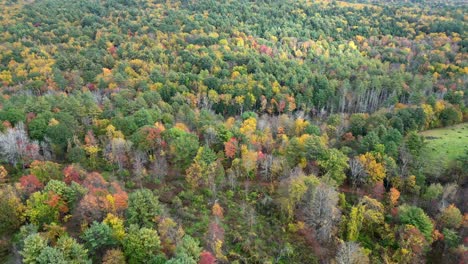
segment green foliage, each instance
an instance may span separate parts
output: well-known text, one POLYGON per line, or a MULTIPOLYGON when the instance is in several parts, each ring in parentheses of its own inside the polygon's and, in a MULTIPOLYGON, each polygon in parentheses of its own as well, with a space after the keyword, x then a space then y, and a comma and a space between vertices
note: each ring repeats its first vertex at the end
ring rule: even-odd
POLYGON ((42 250, 46 248, 47 246, 47 242, 40 234, 34 233, 36 234, 32 234, 25 238, 24 243, 23 250, 19 253, 22 255, 23 259, 23 263, 28 264, 35 264, 38 258, 41 254, 42 250))
POLYGON ((165 134, 170 146, 170 152, 172 156, 172 163, 184 170, 190 165, 192 159, 196 156, 199 146, 198 138, 194 135, 181 130, 177 128, 172 128, 165 133, 165 134))
POLYGON ((94 222, 83 234, 81 237, 85 243, 85 247, 94 255, 105 250, 114 246, 118 245, 118 241, 114 238, 112 229, 107 224, 103 223, 94 222))
POLYGON ((441 213, 439 217, 439 221, 443 227, 452 228, 459 228, 463 221, 463 216, 459 209, 454 205, 452 204, 445 208, 441 213))
POLYGON ((65 259, 64 255, 61 251, 55 248, 49 247, 44 247, 46 248, 42 249, 39 255, 35 261, 34 263, 43 264, 57 263, 58 264, 64 264, 68 263, 65 259))
POLYGON ((0 235, 10 234, 11 233, 18 229, 23 222, 24 218, 23 213, 25 209, 24 205, 22 203, 20 198, 14 189, 10 186, 5 186, 0 188, 0 235))
POLYGON ((460 242, 460 237, 455 230, 444 228, 442 232, 442 233, 444 236, 444 240, 447 246, 451 248, 454 248, 458 246, 460 242))
POLYGON ((80 244, 76 242, 76 240, 68 236, 63 236, 59 238, 57 242, 56 247, 63 255, 67 263, 80 264, 87 264, 91 263, 91 262, 88 257, 88 251, 80 244))
POLYGON ((410 206, 405 204, 398 207, 399 217, 400 221, 404 224, 409 224, 414 226, 420 230, 425 237, 427 241, 431 241, 431 238, 434 227, 431 220, 422 209, 414 206, 410 206))
POLYGON ((439 183, 432 183, 434 184, 429 185, 426 190, 422 197, 427 200, 435 200, 439 198, 442 195, 443 191, 443 186, 439 183))
POLYGON ((324 153, 324 157, 323 157, 317 161, 321 167, 325 172, 325 176, 333 180, 337 186, 342 184, 346 178, 345 170, 349 167, 348 162, 348 157, 338 150, 336 149, 330 149, 324 153))
POLYGON ((142 227, 146 227, 150 228, 155 226, 155 218, 160 214, 162 209, 157 197, 148 189, 142 189, 134 192, 129 195, 128 207, 126 211, 127 223, 129 226, 134 224, 142 227))
MULTIPOLYGON (((64 234, 65 230, 82 238, 96 262, 103 258, 103 263, 126 262, 122 252, 108 249, 122 246, 130 263, 165 263, 167 254, 170 263, 197 263, 200 251, 195 239, 204 240, 219 262, 278 263, 315 263, 315 252, 326 252, 321 247, 335 248, 339 254, 335 258, 337 263, 367 262, 368 248, 371 262, 417 263, 424 260, 432 227, 429 217, 419 208, 406 206, 395 209, 398 200, 427 205, 441 198, 457 204, 458 197, 449 188, 444 193, 438 181, 462 183, 465 179, 466 125, 424 132, 420 130, 459 123, 466 119, 467 49, 465 7, 457 3, 436 1, 316 1, 273 0, 269 1, 140 1, 126 0, 104 1, 7 1, 1 4, 0 31, 0 120, 0 156, 8 172, 0 174, 0 202, 0 233, 8 245, 10 236, 25 220, 36 225, 50 241, 35 256, 38 262, 89 263, 86 250, 64 234), (101 172, 109 183, 79 175, 65 176, 61 169, 68 162, 78 163, 86 169, 101 172), (223 205, 225 219, 210 215, 208 210, 214 202, 223 205), (34 178, 24 178, 17 186, 17 178, 33 173, 42 183, 30 189, 24 186, 34 178), (385 209, 380 200, 385 195, 384 188, 394 188, 390 206, 385 209), (347 183, 363 183, 367 178, 380 184, 351 190, 347 183), (335 233, 342 213, 341 235, 349 241, 338 245, 335 233), (7 133, 23 122, 29 133, 7 133), (113 182, 116 178, 125 182, 130 197, 113 182), (101 219, 107 214, 106 219, 77 234, 89 224, 88 219, 101 219), (161 246, 153 241, 156 225, 161 235, 161 246), (361 157, 361 167, 352 160, 348 167, 348 158, 361 157), (137 185, 158 191, 159 199, 149 189, 137 190, 137 185), (178 223, 170 226, 163 220, 178 219, 178 223), (304 173, 290 172, 298 166, 304 173), (391 217, 399 214, 400 223, 391 217), (362 197, 364 193, 376 198, 362 197)), ((459 229, 461 212, 452 208, 441 213, 437 219, 437 227, 459 229)), ((18 247, 22 248, 26 237, 37 232, 32 225, 20 229, 18 247)), ((323 261, 334 261, 325 253, 323 261)))
POLYGON ((141 263, 154 257, 157 255, 160 249, 160 242, 159 237, 157 231, 149 228, 139 228, 135 225, 130 225, 128 232, 124 239, 123 244, 124 252, 128 260, 128 263, 131 264, 141 263))
MULTIPOLYGON (((177 246, 176 248, 176 252, 175 254, 176 258, 190 259, 192 263, 198 263, 199 258, 202 250, 199 245, 198 241, 192 237, 188 235, 185 235, 177 246)), ((188 259, 186 262, 190 262, 188 259)))
POLYGON ((60 214, 58 206, 53 206, 49 203, 51 200, 51 194, 44 192, 34 192, 31 196, 26 203, 26 207, 25 214, 31 223, 41 227, 45 224, 49 224, 54 222, 58 222, 60 214))
POLYGON ((52 180, 48 182, 48 183, 44 188, 44 192, 52 192, 63 197, 68 204, 73 204, 82 192, 80 189, 81 186, 76 184, 76 183, 69 186, 64 182, 56 180, 52 180))
POLYGON ((364 218, 363 214, 365 209, 362 205, 356 207, 352 207, 347 225, 347 240, 350 241, 356 241, 358 238, 359 234, 364 218))

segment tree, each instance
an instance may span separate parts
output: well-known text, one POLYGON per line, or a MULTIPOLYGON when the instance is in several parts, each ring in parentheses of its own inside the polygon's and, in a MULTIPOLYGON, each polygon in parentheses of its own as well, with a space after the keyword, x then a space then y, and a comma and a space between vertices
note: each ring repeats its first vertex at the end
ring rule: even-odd
POLYGON ((199 146, 198 138, 193 134, 184 131, 178 128, 172 128, 165 131, 165 135, 169 144, 170 153, 172 157, 172 163, 184 170, 191 164, 193 158, 196 156, 199 146))
POLYGON ((89 228, 85 230, 81 237, 85 243, 85 247, 90 251, 92 255, 98 255, 108 249, 114 246, 118 245, 118 241, 114 238, 113 231, 107 224, 103 223, 94 222, 89 228))
POLYGON ((31 197, 27 200, 27 204, 25 214, 30 222, 40 227, 41 227, 45 224, 49 224, 53 222, 58 222, 60 214, 60 198, 46 192, 36 192, 31 195, 31 197))
POLYGON ((88 257, 88 252, 81 244, 77 243, 75 239, 68 236, 69 235, 65 235, 61 237, 60 237, 57 242, 56 244, 56 248, 60 250, 63 254, 64 258, 67 262, 67 263, 82 264, 87 264, 91 262, 88 257))
POLYGON ((199 264, 214 264, 216 263, 216 259, 211 252, 207 251, 204 251, 200 253, 200 259, 198 263, 199 264))
POLYGON ((396 206, 398 202, 399 196, 400 198, 400 193, 397 189, 392 187, 389 192, 388 195, 389 202, 392 207, 396 206))
POLYGON ((23 214, 25 209, 25 207, 22 203, 20 198, 15 190, 10 186, 8 185, 0 188, 0 235, 4 236, 3 235, 11 233, 17 230, 23 222, 24 218, 23 214))
POLYGON ((336 149, 330 149, 325 152, 324 156, 318 160, 318 163, 322 169, 324 169, 325 173, 325 177, 333 180, 338 186, 342 184, 346 178, 346 173, 345 175, 344 170, 348 168, 348 157, 340 151, 336 149))
POLYGON ((235 157, 238 150, 238 141, 234 138, 232 138, 228 140, 228 141, 224 143, 225 153, 226 157, 231 158, 231 159, 235 157))
POLYGON ((447 107, 441 111, 439 115, 439 119, 443 126, 448 126, 456 124, 462 121, 462 115, 456 108, 452 107, 447 107))
POLYGON ((199 258, 200 258, 201 249, 199 245, 199 242, 190 236, 189 235, 185 235, 177 246, 175 256, 176 259, 184 259, 187 261, 181 263, 187 263, 189 262, 194 263, 198 263, 199 258))
POLYGON ((176 249, 176 246, 181 240, 184 235, 184 231, 181 226, 176 223, 172 218, 168 217, 164 217, 159 221, 158 226, 158 233, 160 237, 162 248, 166 255, 173 255, 176 249))
POLYGON ((112 230, 112 234, 114 239, 120 242, 122 241, 125 235, 125 232, 124 221, 118 217, 110 213, 109 213, 103 221, 103 223, 108 225, 112 230))
POLYGON ((442 195, 443 191, 443 186, 439 183, 431 183, 427 188, 424 194, 422 195, 423 199, 431 201, 431 200, 435 200, 439 198, 442 195))
POLYGON ((159 203, 158 199, 150 190, 146 189, 140 189, 130 194, 129 198, 128 207, 126 212, 127 222, 130 225, 134 224, 143 227, 153 227, 155 224, 155 217, 161 214, 161 207, 159 203))
POLYGON ((88 174, 83 183, 83 186, 89 190, 81 200, 78 206, 77 210, 80 216, 89 223, 93 221, 101 221, 108 213, 119 214, 123 213, 127 206, 128 194, 115 182, 109 183, 98 173, 93 172, 88 174))
POLYGON ((80 184, 83 182, 84 178, 84 172, 76 165, 68 165, 63 171, 64 178, 63 181, 69 185, 73 182, 80 184))
POLYGON ((427 250, 429 244, 424 236, 419 229, 412 225, 403 225, 398 232, 398 242, 400 247, 395 253, 393 257, 398 263, 403 263, 407 264, 414 263, 425 263, 424 258, 422 258, 427 250))
POLYGON ((368 176, 362 164, 359 160, 359 158, 353 158, 349 160, 349 166, 351 173, 351 181, 353 186, 357 186, 365 184, 368 180, 368 176))
POLYGON ((313 227, 317 233, 318 239, 324 242, 328 242, 332 236, 335 230, 335 226, 338 222, 341 216, 341 213, 337 206, 338 202, 338 194, 333 187, 330 187, 322 183, 321 183, 311 195, 310 199, 307 199, 305 210, 305 214, 308 225, 309 224, 313 227))
POLYGON ((190 165, 190 166, 186 171, 186 180, 190 187, 194 189, 195 189, 199 186, 201 181, 203 177, 204 170, 205 169, 201 166, 204 165, 197 162, 195 162, 190 165))
POLYGON ((364 168, 365 172, 369 177, 371 183, 374 183, 382 181, 386 176, 386 172, 384 164, 381 163, 377 161, 380 155, 381 154, 375 154, 367 152, 367 153, 363 154, 358 157, 360 163, 361 163, 364 168))
POLYGON ((358 238, 361 227, 363 223, 364 217, 364 213, 365 209, 363 205, 360 205, 352 207, 347 225, 347 240, 352 241, 356 241, 358 238))
POLYGON ((126 263, 124 254, 123 253, 120 249, 111 249, 106 252, 103 258, 103 264, 124 264, 126 263))
POLYGON ((0 166, 0 186, 7 182, 8 171, 3 167, 5 166, 0 166))
POLYGON ((448 228, 455 228, 453 229, 459 228, 462 223, 463 219, 463 216, 459 209, 453 204, 451 204, 442 211, 439 216, 439 221, 442 226, 448 228))
POLYGON ((45 185, 48 181, 53 179, 58 180, 62 180, 63 176, 60 164, 54 162, 48 161, 42 161, 36 160, 31 163, 30 168, 30 173, 34 175, 45 185))
POLYGON ((62 252, 58 249, 47 246, 42 250, 37 258, 34 263, 43 264, 48 264, 52 263, 61 264, 66 264, 68 263, 65 258, 62 252))
POLYGON ((451 229, 445 228, 444 228, 442 232, 444 237, 444 241, 446 245, 450 248, 454 248, 458 246, 460 242, 460 237, 456 231, 451 229))
POLYGON ((160 242, 159 237, 157 231, 149 228, 140 228, 136 225, 131 225, 129 228, 128 233, 125 237, 123 243, 124 251, 127 258, 129 264, 141 263, 152 258, 157 255, 160 249, 160 242))
POLYGON ((31 142, 25 131, 24 126, 21 122, 14 128, 8 128, 5 133, 0 133, 0 155, 7 161, 11 164, 15 166, 19 162, 24 162, 26 163, 32 160, 40 158, 39 151, 39 145, 36 141, 31 142))
POLYGON ((28 264, 35 264, 37 260, 43 249, 47 247, 47 242, 40 234, 36 233, 29 235, 24 241, 24 246, 21 252, 19 253, 22 255, 23 259, 23 263, 28 264))
POLYGON ((365 250, 359 246, 359 244, 355 242, 341 242, 341 243, 338 249, 335 259, 337 264, 364 264, 369 263, 369 259, 365 250))
POLYGON ((107 156, 112 162, 117 163, 119 172, 120 171, 122 171, 129 160, 128 156, 132 145, 131 142, 126 140, 122 138, 112 138, 109 144, 106 149, 106 154, 107 156))
POLYGON ((417 207, 404 204, 398 207, 400 221, 404 224, 409 224, 415 226, 423 234, 427 241, 431 241, 431 237, 434 227, 432 222, 430 218, 426 215, 422 209, 417 207))
POLYGON ((21 188, 28 194, 31 194, 42 189, 44 187, 43 185, 35 175, 30 175, 32 174, 23 176, 19 179, 21 188))

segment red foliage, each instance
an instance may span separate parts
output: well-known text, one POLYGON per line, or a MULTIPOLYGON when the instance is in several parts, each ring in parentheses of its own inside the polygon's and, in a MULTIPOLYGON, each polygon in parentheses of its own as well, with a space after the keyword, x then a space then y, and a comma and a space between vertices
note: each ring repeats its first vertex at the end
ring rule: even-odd
POLYGON ((375 199, 382 200, 384 196, 385 190, 385 188, 382 181, 380 181, 375 184, 372 190, 372 195, 375 199))
POLYGON ((33 193, 40 190, 44 187, 43 185, 35 175, 25 175, 20 178, 20 184, 23 189, 29 194, 33 193))
POLYGON ((127 208, 128 204, 127 202, 128 200, 128 194, 115 182, 114 182, 110 185, 112 186, 114 190, 114 194, 113 194, 115 210, 118 212, 122 212, 123 211, 127 208))
POLYGON ((83 182, 83 186, 89 189, 91 191, 90 192, 95 190, 96 189, 102 189, 107 188, 108 184, 108 183, 99 173, 95 172, 88 174, 83 182))
POLYGON ((272 52, 273 53, 271 48, 265 45, 261 45, 259 49, 260 53, 270 55, 268 56, 272 56, 272 52))
POLYGON ((225 155, 229 158, 234 158, 237 152, 238 148, 238 143, 237 139, 233 138, 232 137, 229 141, 225 142, 225 155))
POLYGON ((88 189, 88 193, 83 198, 80 202, 78 208, 81 217, 89 223, 93 221, 100 221, 109 213, 118 214, 122 213, 127 207, 128 196, 118 183, 114 182, 110 184, 98 173, 95 172, 88 174, 82 184, 88 189))
POLYGON ((260 149, 257 153, 258 157, 258 161, 261 161, 265 159, 266 157, 266 156, 260 149))
POLYGON ((343 136, 344 141, 354 141, 355 139, 355 138, 351 132, 347 132, 349 133, 345 133, 343 136))
POLYGON ((4 128, 11 128, 12 126, 10 122, 8 121, 3 121, 2 124, 4 128))
POLYGON ((224 241, 224 230, 222 226, 217 223, 217 221, 212 221, 209 226, 209 240, 212 241, 221 240, 219 241, 224 241))
POLYGON ((93 146, 97 144, 97 142, 94 135, 92 131, 90 131, 92 130, 88 131, 85 137, 85 142, 87 146, 93 146))
POLYGON ((146 139, 148 143, 148 144, 152 149, 156 149, 160 147, 164 147, 165 145, 165 143, 162 138, 162 134, 163 130, 161 128, 157 127, 156 128, 152 127, 145 127, 143 131, 146 135, 146 139))
POLYGON ((36 119, 36 114, 32 112, 29 112, 26 116, 26 121, 27 123, 31 122, 35 117, 36 119))
POLYGON ((286 102, 283 100, 281 100, 278 106, 278 112, 281 113, 283 112, 286 106, 286 102))
POLYGON ((205 251, 204 251, 200 253, 200 259, 198 263, 199 264, 214 264, 216 263, 216 259, 211 252, 205 251))
POLYGON ((49 201, 48 200, 47 204, 52 207, 56 207, 59 204, 60 200, 60 196, 56 194, 51 194, 49 201))
POLYGON ((69 185, 73 182, 80 184, 83 182, 82 177, 80 173, 79 169, 78 169, 72 165, 68 165, 63 171, 64 176, 64 182, 68 184, 69 185))
POLYGON ((109 48, 108 47, 108 52, 113 55, 115 55, 117 50, 117 47, 113 46, 109 48))

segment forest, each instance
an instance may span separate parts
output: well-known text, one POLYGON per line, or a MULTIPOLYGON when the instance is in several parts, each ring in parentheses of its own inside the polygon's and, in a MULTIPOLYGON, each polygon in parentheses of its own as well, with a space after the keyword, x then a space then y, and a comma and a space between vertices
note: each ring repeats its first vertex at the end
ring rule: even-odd
POLYGON ((167 264, 263 263, 267 264, 468 263, 468 5, 465 1, 375 0, 234 0, 0 0, 0 219, 0 263, 51 264, 134 264, 138 263, 167 264))

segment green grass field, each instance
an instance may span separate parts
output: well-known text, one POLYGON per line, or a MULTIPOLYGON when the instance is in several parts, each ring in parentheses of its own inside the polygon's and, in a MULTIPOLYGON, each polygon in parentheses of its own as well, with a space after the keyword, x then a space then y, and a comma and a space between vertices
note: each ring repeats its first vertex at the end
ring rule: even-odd
POLYGON ((431 161, 438 163, 446 164, 451 161, 462 155, 468 151, 468 123, 463 123, 455 126, 425 131, 420 133, 422 135, 425 137, 427 145, 425 148, 424 153, 425 157, 431 161))

